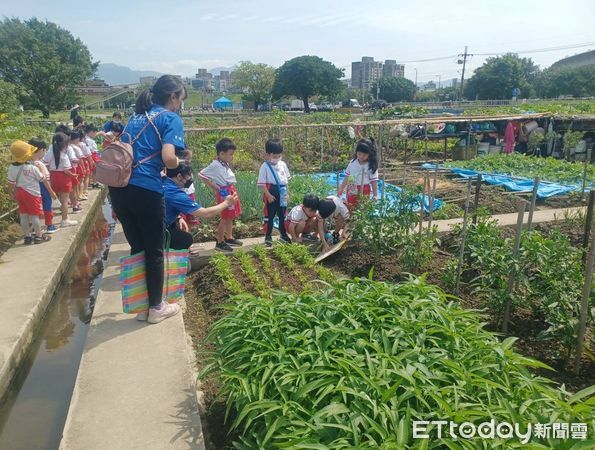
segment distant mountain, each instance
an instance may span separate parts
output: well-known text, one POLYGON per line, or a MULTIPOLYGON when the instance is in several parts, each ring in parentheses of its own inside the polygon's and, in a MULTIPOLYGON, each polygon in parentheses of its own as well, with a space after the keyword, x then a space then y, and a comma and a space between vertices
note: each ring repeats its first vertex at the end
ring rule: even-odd
POLYGON ((101 63, 98 67, 96 76, 104 80, 107 84, 112 85, 139 84, 139 77, 150 76, 160 77, 162 73, 151 71, 144 71, 134 70, 128 67, 109 63, 101 63))
POLYGON ((591 66, 595 65, 595 50, 591 50, 562 59, 554 63, 551 67, 552 69, 573 68, 587 66, 591 66))

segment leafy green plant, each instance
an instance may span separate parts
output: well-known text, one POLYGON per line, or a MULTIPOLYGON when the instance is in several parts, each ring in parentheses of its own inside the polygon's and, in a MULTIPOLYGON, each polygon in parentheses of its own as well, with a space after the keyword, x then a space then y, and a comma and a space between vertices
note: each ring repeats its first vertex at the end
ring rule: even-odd
POLYGON ((564 133, 563 138, 563 147, 564 153, 566 158, 569 159, 571 151, 577 146, 579 142, 582 138, 584 134, 583 132, 573 131, 569 130, 564 133))
POLYGON ((306 289, 310 284, 308 279, 294 259, 286 250, 289 245, 277 243, 273 245, 272 251, 274 255, 293 275, 297 277, 300 282, 304 287, 306 289))
POLYGON ((253 259, 246 251, 240 250, 235 252, 234 256, 238 261, 244 273, 248 278, 253 285, 255 289, 259 296, 265 297, 269 297, 270 290, 265 280, 259 275, 254 263, 253 259))
MULTIPOLYGON (((413 420, 441 420, 478 423, 490 421, 518 423, 524 431, 528 423, 579 422, 595 426, 593 401, 584 401, 595 389, 589 388, 574 395, 554 387, 549 380, 530 374, 528 367, 548 368, 543 364, 513 352, 514 337, 501 341, 493 334, 484 330, 477 313, 461 308, 437 287, 426 284, 422 278, 399 284, 380 283, 362 279, 342 281, 319 295, 273 293, 271 300, 247 296, 229 307, 229 314, 215 324, 207 338, 217 348, 200 377, 215 376, 222 384, 221 395, 227 399, 226 417, 237 436, 235 448, 391 449, 396 448, 513 448, 521 445, 516 438, 485 441, 453 441, 446 435, 414 440, 411 433, 413 420)), ((546 448, 562 448, 563 442, 555 439, 539 439, 534 436, 531 443, 546 448)))
POLYGON ((332 283, 336 281, 336 277, 332 271, 321 265, 316 263, 315 258, 311 255, 307 246, 295 243, 285 246, 286 251, 297 261, 302 264, 305 268, 313 270, 320 278, 322 280, 328 283, 332 283))
MULTIPOLYGON (((552 158, 545 158, 526 156, 516 153, 509 155, 500 154, 488 155, 484 157, 466 161, 457 161, 445 163, 448 166, 466 168, 483 172, 505 174, 516 176, 532 178, 539 176, 542 181, 556 182, 566 184, 574 184, 578 185, 582 182, 584 167, 583 163, 560 160, 552 158)), ((595 184, 595 166, 589 165, 587 168, 587 180, 588 184, 595 184)))
POLYGON ((433 219, 438 220, 442 220, 456 218, 464 216, 464 211, 461 207, 454 203, 444 203, 442 207, 433 212, 433 219))
POLYGON ((282 288, 282 281, 279 273, 277 269, 273 265, 265 247, 261 245, 258 245, 253 248, 254 253, 259 260, 262 265, 262 269, 265 274, 269 277, 271 281, 273 286, 277 288, 282 288))
POLYGON ((240 284, 233 274, 233 268, 232 264, 231 259, 226 256, 222 254, 215 254, 210 258, 210 263, 216 270, 218 275, 221 279, 226 287, 232 295, 241 294, 243 290, 240 284))

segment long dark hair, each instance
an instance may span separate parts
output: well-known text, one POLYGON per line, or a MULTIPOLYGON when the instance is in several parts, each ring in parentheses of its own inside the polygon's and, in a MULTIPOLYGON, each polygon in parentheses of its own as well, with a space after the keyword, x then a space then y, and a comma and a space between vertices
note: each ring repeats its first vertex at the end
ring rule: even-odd
POLYGON ((144 114, 150 110, 152 104, 157 104, 163 106, 167 103, 173 93, 178 97, 186 95, 186 89, 181 80, 178 78, 171 75, 162 75, 150 89, 146 89, 137 97, 135 105, 135 114, 144 114))
POLYGON ((63 149, 66 148, 69 143, 70 139, 67 135, 61 132, 54 133, 52 140, 52 149, 56 170, 59 166, 60 160, 60 154, 63 149))
POLYGON ((368 138, 364 138, 359 140, 356 145, 353 161, 357 160, 357 152, 368 154, 368 161, 370 173, 374 174, 378 168, 378 163, 377 152, 375 143, 374 138, 370 137, 368 138))

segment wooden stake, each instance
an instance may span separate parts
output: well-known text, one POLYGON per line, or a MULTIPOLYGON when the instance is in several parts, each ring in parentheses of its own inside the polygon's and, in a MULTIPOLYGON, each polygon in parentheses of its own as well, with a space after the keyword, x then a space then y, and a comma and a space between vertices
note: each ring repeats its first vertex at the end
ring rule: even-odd
POLYGON ((585 225, 583 237, 582 241, 583 255, 583 264, 587 263, 586 262, 587 253, 588 247, 588 241, 591 231, 594 205, 595 201, 595 190, 591 190, 589 194, 589 200, 585 220, 585 225))
POLYGON ((429 199, 429 206, 428 229, 428 236, 430 235, 431 231, 433 213, 435 196, 436 190, 437 180, 437 176, 438 170, 436 166, 433 176, 432 188, 431 193, 429 199))
POLYGON ((472 222, 475 226, 477 223, 477 218, 478 216, 477 211, 479 203, 480 194, 482 179, 482 174, 480 173, 477 177, 475 194, 474 203, 472 222))
POLYGON ((424 132, 425 150, 425 161, 427 164, 428 160, 428 146, 427 127, 427 122, 425 122, 424 125, 424 132))
POLYGON ((506 334, 508 331, 508 325, 510 317, 511 300, 511 296, 514 285, 516 273, 515 267, 516 265, 516 259, 519 251, 526 204, 526 200, 519 200, 518 205, 518 215, 516 233, 514 246, 512 256, 512 262, 507 285, 502 327, 502 332, 506 334))
MULTIPOLYGON (((586 327, 587 318, 591 291, 591 287, 593 275, 593 265, 595 261, 595 227, 591 227, 590 244, 586 259, 585 274, 585 279, 583 287, 581 306, 579 320, 579 328, 576 349, 574 372, 577 376, 580 371, 580 362, 583 351, 586 327)), ((589 219, 592 223, 592 209, 589 219)), ((593 198, 593 191, 591 191, 590 198, 593 198)))
POLYGON ((323 165, 324 159, 324 135, 325 129, 323 126, 321 129, 321 135, 320 154, 320 164, 321 170, 323 165))
POLYGON ((528 216, 527 227, 527 231, 530 231, 532 226, 532 221, 535 207, 537 198, 538 187, 539 185, 540 179, 539 177, 535 177, 531 200, 531 202, 528 216))
POLYGON ((380 168, 382 175, 382 183, 381 200, 384 200, 386 185, 385 187, 386 169, 384 163, 383 137, 383 126, 379 125, 378 135, 379 149, 379 156, 380 168))
POLYGON ((467 220, 469 208, 470 199, 471 191, 471 178, 468 178, 467 185, 467 193, 464 212, 462 232, 461 233, 461 243, 459 253, 459 259, 457 267, 455 286, 455 295, 458 295, 459 291, 460 278, 462 273, 462 269, 464 261, 464 255, 465 245, 467 230, 467 220))

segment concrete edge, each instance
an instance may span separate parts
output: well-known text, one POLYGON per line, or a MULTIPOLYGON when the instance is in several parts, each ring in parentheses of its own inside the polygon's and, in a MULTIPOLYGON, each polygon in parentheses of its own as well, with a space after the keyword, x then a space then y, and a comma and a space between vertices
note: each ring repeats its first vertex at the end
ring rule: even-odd
POLYGON ((37 328, 44 319, 47 311, 64 276, 71 268, 74 263, 73 258, 80 250, 84 244, 90 228, 94 222, 106 196, 108 189, 102 189, 95 198, 71 242, 60 263, 55 269, 54 273, 46 287, 44 293, 35 306, 21 328, 18 337, 7 358, 5 363, 0 369, 0 405, 4 400, 7 392, 24 359, 26 358, 37 335, 37 328))

